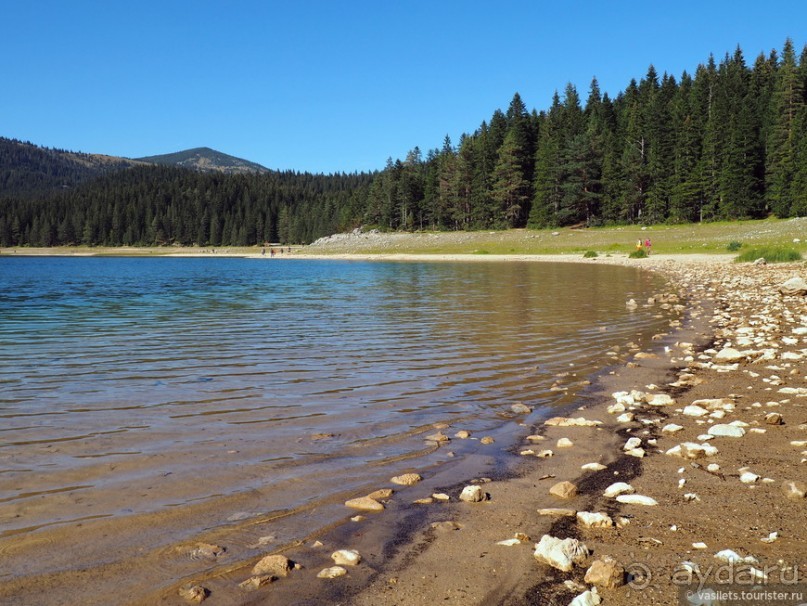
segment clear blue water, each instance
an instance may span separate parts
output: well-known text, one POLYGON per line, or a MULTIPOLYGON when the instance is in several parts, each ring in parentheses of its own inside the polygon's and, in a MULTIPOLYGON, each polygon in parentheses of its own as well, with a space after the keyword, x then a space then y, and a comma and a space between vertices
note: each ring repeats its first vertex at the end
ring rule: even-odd
MULTIPOLYGON (((62 542, 79 520, 167 516, 152 524, 156 535, 173 539, 198 530, 185 520, 181 528, 168 513, 193 512, 202 528, 269 511, 302 511, 313 504, 339 502, 343 493, 409 469, 428 469, 446 458, 424 445, 423 439, 439 421, 479 436, 501 427, 516 401, 535 407, 534 422, 572 397, 552 386, 585 379, 609 363, 608 350, 632 341, 642 344, 667 325, 656 309, 626 310, 625 300, 647 298, 660 283, 649 273, 592 264, 500 263, 421 263, 213 258, 4 257, 0 257, 0 542, 17 540, 21 534, 58 532, 62 542)), ((461 456, 479 447, 476 440, 453 440, 451 449, 461 456)), ((289 521, 275 532, 279 544, 302 530, 289 521)), ((330 522, 308 515, 304 527, 330 522)), ((130 538, 134 547, 147 533, 130 538)))

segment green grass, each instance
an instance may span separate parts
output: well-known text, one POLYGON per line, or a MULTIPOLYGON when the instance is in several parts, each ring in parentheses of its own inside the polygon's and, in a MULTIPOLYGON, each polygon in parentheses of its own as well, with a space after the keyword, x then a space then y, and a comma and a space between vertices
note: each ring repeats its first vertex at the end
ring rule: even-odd
POLYGON ((629 254, 629 258, 647 258, 648 256, 647 252, 643 249, 638 249, 633 251, 629 254))
POLYGON ((803 260, 800 252, 792 248, 767 246, 765 247, 757 247, 747 250, 736 257, 735 262, 753 262, 760 258, 764 258, 768 263, 791 262, 803 260))
POLYGON ((741 242, 735 241, 730 241, 726 248, 729 252, 735 252, 741 249, 743 245, 741 242))
POLYGON ((584 258, 594 258, 598 257, 598 253, 595 251, 591 250, 587 250, 583 255, 584 258))
POLYGON ((726 247, 732 242, 741 242, 744 249, 762 246, 791 247, 807 254, 807 218, 800 219, 723 222, 674 225, 630 225, 575 229, 565 228, 543 229, 484 230, 468 232, 435 232, 427 231, 403 234, 392 232, 385 234, 392 239, 383 243, 370 239, 347 242, 335 248, 322 247, 304 248, 302 254, 306 252, 323 254, 345 252, 369 254, 488 254, 492 255, 513 254, 559 254, 582 255, 589 250, 625 256, 634 250, 637 240, 652 239, 652 254, 730 254, 726 247))

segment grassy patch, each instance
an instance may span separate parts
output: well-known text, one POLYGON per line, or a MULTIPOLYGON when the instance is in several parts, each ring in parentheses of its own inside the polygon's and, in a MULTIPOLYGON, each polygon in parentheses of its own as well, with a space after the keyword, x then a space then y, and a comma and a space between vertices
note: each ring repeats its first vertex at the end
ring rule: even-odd
POLYGON ((638 249, 633 251, 629 254, 629 258, 647 258, 648 256, 647 252, 643 249, 638 249))
POLYGON ((798 261, 802 259, 801 253, 793 248, 775 247, 758 247, 747 250, 736 257, 735 262, 752 262, 760 258, 764 258, 768 263, 787 262, 798 261))
POLYGON ((743 245, 741 242, 736 241, 732 241, 727 245, 726 249, 731 252, 735 252, 741 249, 743 245))
POLYGON ((584 258, 594 258, 598 257, 598 253, 595 251, 591 250, 587 250, 583 255, 584 258))

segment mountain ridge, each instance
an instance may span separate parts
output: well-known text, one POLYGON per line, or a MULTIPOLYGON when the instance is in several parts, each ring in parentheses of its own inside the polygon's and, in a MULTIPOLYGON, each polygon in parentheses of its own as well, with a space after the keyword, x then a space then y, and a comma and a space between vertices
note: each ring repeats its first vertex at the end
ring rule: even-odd
POLYGON ((271 170, 259 164, 218 151, 208 147, 198 147, 172 153, 136 158, 135 161, 161 165, 176 166, 204 172, 222 172, 228 174, 255 173, 269 173, 271 170))

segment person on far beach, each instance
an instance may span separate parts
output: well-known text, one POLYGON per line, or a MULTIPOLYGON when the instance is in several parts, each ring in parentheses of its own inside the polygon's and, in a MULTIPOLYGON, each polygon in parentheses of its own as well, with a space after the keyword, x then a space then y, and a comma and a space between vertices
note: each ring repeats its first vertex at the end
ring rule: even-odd
POLYGON ((652 243, 651 245, 651 241, 648 237, 644 242, 645 250, 647 255, 650 255, 651 249, 652 243))
POLYGON ((643 246, 642 241, 643 240, 639 239, 636 244, 636 250, 638 251, 642 250, 643 246))

